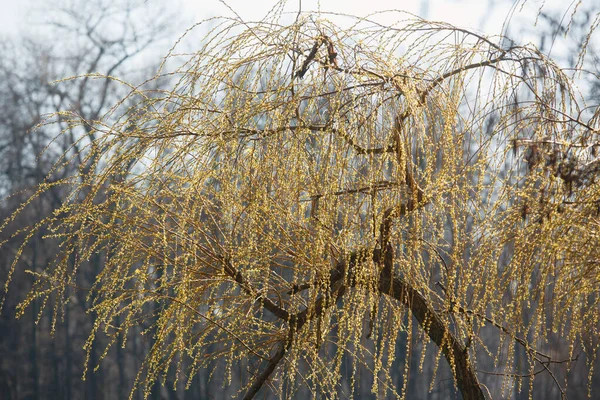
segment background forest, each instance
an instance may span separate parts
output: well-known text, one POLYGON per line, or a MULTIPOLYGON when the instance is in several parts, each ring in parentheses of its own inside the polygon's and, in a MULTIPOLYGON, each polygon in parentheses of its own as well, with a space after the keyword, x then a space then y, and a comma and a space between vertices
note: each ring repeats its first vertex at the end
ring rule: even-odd
MULTIPOLYGON (((185 19, 165 2, 154 0, 136 2, 91 0, 61 2, 47 12, 47 20, 30 34, 8 35, 0 42, 0 197, 5 198, 0 204, 0 221, 7 219, 34 193, 38 185, 51 179, 59 180, 95 168, 97 160, 87 155, 88 144, 97 140, 93 125, 77 124, 63 114, 53 114, 66 110, 86 121, 97 121, 127 94, 127 88, 104 76, 111 76, 136 84, 152 78, 163 61, 162 57, 183 33, 185 19), (69 154, 69 163, 56 170, 64 154, 69 154)), ((92 305, 88 293, 106 261, 106 254, 96 253, 77 270, 77 285, 68 288, 65 295, 68 300, 62 310, 44 306, 41 299, 33 299, 29 307, 21 310, 18 306, 34 284, 35 276, 25 271, 41 272, 60 255, 59 240, 45 237, 49 232, 40 229, 22 248, 23 241, 11 235, 66 203, 67 191, 52 185, 1 232, 0 241, 7 240, 0 252, 0 281, 3 287, 9 276, 15 256, 19 256, 1 312, 0 327, 0 399, 128 399, 146 355, 154 344, 152 334, 145 334, 151 321, 143 322, 129 331, 127 346, 114 345, 104 354, 111 337, 99 335, 89 342, 89 333, 97 324, 97 313, 88 311, 92 305), (81 379, 87 367, 86 380, 81 379)), ((514 35, 534 42, 543 54, 550 53, 561 67, 587 69, 593 73, 579 76, 579 87, 588 104, 599 104, 600 97, 600 54, 598 32, 589 39, 590 28, 597 23, 598 5, 590 1, 581 4, 572 18, 573 9, 546 6, 536 15, 528 16, 530 25, 516 26, 507 19, 504 33, 509 40, 514 35), (586 57, 581 65, 580 50, 587 48, 586 57)), ((415 334, 399 333, 395 357, 399 360, 411 359, 409 370, 392 368, 388 379, 399 387, 409 374, 407 394, 409 399, 443 399, 459 397, 448 363, 437 362, 439 355, 431 348, 424 352, 419 340, 418 325, 412 324, 415 334)), ((594 375, 590 383, 586 355, 576 348, 572 353, 581 356, 552 370, 555 375, 541 373, 532 383, 529 377, 511 380, 512 386, 502 379, 485 381, 490 392, 517 399, 529 398, 529 384, 533 385, 533 397, 543 399, 560 398, 560 392, 554 380, 565 381, 567 398, 586 399, 590 393, 600 393, 600 376, 594 375)), ((230 369, 217 359, 198 371, 187 387, 185 380, 173 381, 170 374, 152 387, 150 399, 203 399, 236 397, 241 387, 247 384, 249 366, 230 369), (222 377, 228 374, 232 383, 224 387, 222 377)), ((350 375, 341 377, 341 391, 353 391, 356 399, 375 399, 372 376, 366 368, 357 372, 355 383, 350 375)), ((556 360, 569 358, 569 349, 558 339, 543 344, 537 350, 553 355, 556 360)), ((157 92, 173 86, 172 76, 167 75, 151 82, 157 92)), ((527 352, 517 350, 514 356, 515 371, 527 363, 527 352)), ((141 390, 133 393, 133 399, 142 399, 144 394, 141 390)), ((482 330, 482 335, 496 335, 493 331, 482 330)), ((220 350, 217 343, 207 352, 220 350)), ((600 368, 599 361, 594 361, 595 370, 600 368)), ((275 394, 264 391, 266 399, 275 394)), ((298 398, 309 395, 300 390, 298 398)), ((189 52, 195 51, 188 40, 189 52)), ((509 249, 502 257, 510 258, 509 249)))

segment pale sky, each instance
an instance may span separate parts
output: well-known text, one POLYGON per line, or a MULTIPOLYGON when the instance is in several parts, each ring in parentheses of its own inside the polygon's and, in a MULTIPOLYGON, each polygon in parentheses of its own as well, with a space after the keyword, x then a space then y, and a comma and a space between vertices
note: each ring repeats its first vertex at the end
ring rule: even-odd
MULTIPOLYGON (((536 29, 534 25, 540 8, 547 12, 559 11, 564 14, 563 26, 565 27, 578 0, 288 0, 286 10, 296 12, 301 1, 303 11, 328 11, 362 16, 366 16, 376 11, 395 9, 404 10, 429 20, 442 21, 464 28, 488 35, 500 35, 509 14, 509 37, 522 45, 529 41, 539 42, 539 36, 531 36, 536 29)), ((0 0, 0 36, 22 32, 36 33, 48 17, 40 10, 49 8, 54 4, 80 0, 0 0)), ((166 5, 179 14, 184 22, 177 25, 178 32, 174 32, 173 38, 178 37, 195 22, 214 16, 233 16, 232 12, 219 0, 145 0, 149 4, 166 5)), ((241 17, 247 21, 256 21, 262 19, 277 2, 276 0, 226 0, 227 4, 241 17)), ((378 21, 392 24, 399 14, 389 14, 389 19, 378 18, 378 21)), ((597 0, 584 0, 580 8, 596 4, 597 0)), ((558 44, 553 50, 554 56, 561 51, 558 44)), ((93 0, 111 2, 112 0, 93 0)))
MULTIPOLYGON (((473 28, 479 29, 481 24, 480 17, 491 7, 490 3, 505 3, 500 7, 494 7, 494 10, 501 8, 505 11, 498 13, 498 21, 500 27, 511 5, 511 0, 497 0, 493 2, 489 0, 358 0, 302 0, 302 11, 314 10, 329 11, 350 14, 358 16, 365 16, 377 11, 397 9, 410 12, 427 19, 440 20, 473 28)), ((272 0, 267 1, 230 0, 226 2, 241 16, 251 20, 260 19, 276 3, 272 0)), ((229 10, 217 0, 184 0, 186 7, 197 15, 203 14, 203 10, 209 9, 214 15, 223 14, 229 10)), ((288 0, 288 10, 293 11, 298 9, 299 0, 288 0)))
MULTIPOLYGON (((315 10, 339 12, 361 16, 365 16, 375 11, 391 9, 399 9, 410 12, 428 19, 449 22, 460 26, 478 30, 490 34, 499 34, 503 23, 511 7, 511 0, 352 0, 302 0, 302 10, 315 10)), ((0 34, 12 33, 33 28, 31 23, 40 18, 35 12, 36 6, 48 6, 48 0, 0 0, 0 34)), ((198 20, 217 15, 231 15, 231 11, 218 0, 179 0, 182 5, 182 13, 187 19, 198 20)), ((275 0, 228 0, 227 4, 246 20, 260 20, 275 3, 275 0)), ((297 10, 299 0, 289 0, 287 8, 291 11, 297 10)), ((540 4, 539 0, 529 0, 527 5, 530 9, 532 4, 540 4)), ((564 4, 561 0, 552 0, 545 3, 553 3, 564 4)), ((159 0, 147 0, 151 2, 159 0)))

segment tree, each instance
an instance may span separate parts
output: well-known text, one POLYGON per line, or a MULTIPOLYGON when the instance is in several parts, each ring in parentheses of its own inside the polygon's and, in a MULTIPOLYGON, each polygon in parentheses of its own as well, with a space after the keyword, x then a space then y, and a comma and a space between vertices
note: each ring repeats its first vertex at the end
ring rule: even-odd
POLYGON ((254 25, 237 19, 221 19, 203 41, 201 49, 172 74, 180 78, 171 91, 160 92, 133 85, 127 100, 118 103, 102 118, 79 121, 96 136, 83 151, 92 164, 74 176, 41 184, 33 198, 57 186, 70 190, 68 201, 16 234, 23 243, 42 228, 62 244, 54 263, 40 273, 21 310, 37 298, 41 305, 55 299, 55 311, 65 304, 67 288, 76 286, 77 270, 96 254, 102 254, 101 267, 87 291, 95 323, 86 346, 88 353, 98 336, 108 336, 108 346, 126 346, 129 330, 144 322, 153 341, 134 385, 148 396, 157 381, 188 384, 202 368, 222 368, 222 385, 231 384, 232 369, 240 367, 245 376, 236 388, 247 399, 268 388, 284 399, 304 391, 348 398, 356 388, 341 388, 341 376, 347 372, 356 383, 359 370, 372 375, 372 391, 380 396, 406 397, 411 359, 396 360, 396 342, 405 334, 408 354, 414 338, 437 351, 432 363, 444 358, 464 399, 501 397, 509 387, 532 391, 533 380, 544 374, 554 381, 556 393, 566 397, 566 372, 581 348, 592 371, 598 339, 599 186, 595 179, 600 163, 598 157, 599 107, 584 106, 570 76, 533 46, 510 45, 450 25, 417 20, 394 26, 349 17, 350 28, 342 28, 319 16, 300 14, 292 24, 282 24, 278 12, 254 25), (557 341, 565 350, 541 351, 549 341, 557 341), (391 370, 405 371, 403 382, 394 384, 391 370), (524 350, 527 359, 514 363, 518 348, 524 350), (526 377, 530 387, 520 387, 526 377))

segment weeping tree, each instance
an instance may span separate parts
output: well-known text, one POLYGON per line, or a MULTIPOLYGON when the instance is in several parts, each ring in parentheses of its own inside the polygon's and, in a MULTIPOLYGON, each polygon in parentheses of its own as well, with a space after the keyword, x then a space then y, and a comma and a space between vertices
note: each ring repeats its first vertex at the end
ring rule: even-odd
MULTIPOLYGON (((245 374, 238 395, 252 399, 259 391, 288 399, 303 390, 333 398, 352 396, 339 387, 343 376, 357 382, 356 371, 363 367, 373 376, 371 390, 381 396, 406 397, 411 359, 394 360, 400 334, 422 344, 422 353, 434 348, 434 370, 447 367, 464 399, 508 396, 512 388, 531 392, 534 380, 549 376, 560 395, 566 396, 566 373, 580 351, 592 372, 599 332, 600 187, 595 178, 599 169, 600 112, 577 93, 571 76, 534 47, 514 45, 441 23, 410 19, 388 27, 372 19, 300 13, 291 21, 277 8, 258 24, 225 18, 204 23, 212 29, 195 52, 174 70, 156 75, 176 78, 172 90, 158 92, 139 85, 100 119, 87 120, 66 111, 59 116, 71 125, 81 124, 94 132, 94 141, 81 146, 90 166, 67 178, 42 183, 35 194, 2 227, 6 230, 36 197, 59 185, 70 192, 67 202, 15 234, 24 244, 39 231, 61 243, 59 255, 37 278, 20 311, 37 299, 59 319, 70 287, 86 290, 97 321, 88 339, 87 352, 98 335, 109 336, 108 346, 127 346, 128 331, 143 323, 152 343, 133 387, 148 396, 158 380, 191 381, 198 371, 222 363, 225 373, 212 376, 229 386, 232 370, 241 367, 245 374), (77 270, 98 253, 103 263, 92 287, 78 287, 77 270), (392 382, 393 368, 404 372, 404 383, 392 382), (515 355, 523 353, 526 360, 515 364, 515 355)), ((69 149, 54 167, 59 171, 74 162, 69 149)), ((166 59, 182 59, 173 50, 166 59)))

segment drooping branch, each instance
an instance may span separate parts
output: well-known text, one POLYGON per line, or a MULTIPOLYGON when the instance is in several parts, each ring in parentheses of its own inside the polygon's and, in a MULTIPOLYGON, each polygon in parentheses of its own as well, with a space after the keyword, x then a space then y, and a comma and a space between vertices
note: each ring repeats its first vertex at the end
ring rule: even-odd
POLYGON ((275 304, 272 300, 264 296, 258 295, 243 275, 229 260, 222 258, 223 260, 224 270, 227 275, 234 279, 247 294, 255 296, 256 300, 262 303, 263 307, 279 318, 286 321, 291 319, 289 312, 275 304))
MULTIPOLYGON (((381 294, 389 296, 397 300, 409 309, 416 319, 421 327, 429 337, 441 350, 448 362, 452 366, 457 385, 464 399, 469 400, 474 399, 481 400, 486 399, 484 395, 473 366, 470 361, 467 349, 458 339, 431 306, 423 295, 404 280, 391 274, 391 265, 386 265, 381 274, 378 288, 381 294)), ((382 262, 375 252, 374 262, 382 262)))
MULTIPOLYGON (((392 275, 392 250, 389 245, 384 251, 377 249, 373 252, 372 261, 377 265, 383 265, 379 279, 378 291, 383 295, 390 296, 409 308, 421 327, 430 338, 442 351, 449 364, 453 367, 459 389, 466 400, 475 399, 480 400, 485 398, 473 366, 470 361, 467 349, 451 331, 438 314, 431 306, 425 297, 403 279, 392 275)), ((320 296, 311 309, 307 308, 289 318, 290 337, 286 343, 281 342, 277 345, 277 349, 262 371, 255 379, 243 399, 251 399, 256 394, 269 378, 293 342, 293 333, 301 330, 310 319, 319 317, 343 295, 349 287, 353 287, 356 283, 353 278, 353 272, 359 263, 366 262, 364 251, 356 251, 350 254, 347 273, 343 272, 345 267, 343 262, 339 262, 331 276, 330 285, 330 294, 326 296, 320 296)))
POLYGON ((254 381, 247 391, 244 396, 244 400, 249 400, 253 398, 258 392, 262 387, 276 368, 279 363, 283 358, 286 352, 286 344, 281 342, 277 344, 277 349, 275 353, 269 360, 266 366, 259 375, 256 376, 254 381))
MULTIPOLYGON (((289 331, 287 340, 278 342, 275 354, 271 357, 261 373, 256 376, 254 381, 244 396, 245 400, 252 399, 273 373, 277 366, 293 343, 295 333, 301 330, 305 324, 313 318, 320 317, 325 311, 339 300, 346 291, 346 287, 343 283, 345 264, 344 262, 339 262, 331 274, 329 294, 320 296, 316 301, 313 308, 306 307, 303 311, 291 316, 288 321, 289 331)), ((351 257, 351 261, 357 259, 351 257)), ((348 267, 351 268, 352 264, 348 267)))
POLYGON ((428 336, 440 348, 446 359, 453 369, 457 384, 465 400, 478 399, 485 399, 475 371, 470 361, 467 349, 457 338, 424 296, 416 289, 403 279, 393 275, 393 248, 390 242, 390 234, 393 223, 399 219, 405 217, 408 213, 424 207, 428 202, 424 190, 419 186, 410 163, 410 157, 404 157, 403 151, 409 152, 403 144, 401 139, 400 122, 398 119, 395 133, 397 160, 400 168, 404 169, 404 179, 409 188, 408 202, 399 206, 389 208, 385 211, 380 228, 380 250, 373 253, 373 262, 377 265, 382 265, 378 283, 378 289, 381 294, 389 296, 397 300, 409 309, 428 336))

